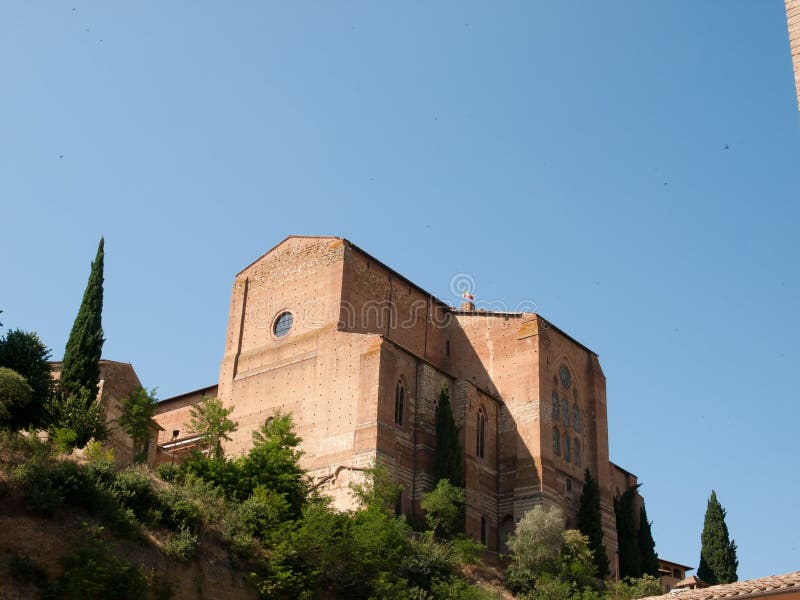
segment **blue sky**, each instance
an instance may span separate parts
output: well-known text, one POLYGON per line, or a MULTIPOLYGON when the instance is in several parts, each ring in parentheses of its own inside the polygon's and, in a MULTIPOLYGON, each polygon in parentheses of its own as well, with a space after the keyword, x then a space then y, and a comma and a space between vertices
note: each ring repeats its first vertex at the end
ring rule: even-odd
POLYGON ((798 249, 800 129, 782 0, 562 2, 283 2, 4 2, 0 7, 0 252, 4 259, 0 307, 4 326, 37 331, 60 359, 100 235, 106 236, 105 357, 132 362, 146 386, 158 386, 161 398, 216 382, 223 350, 230 288, 234 274, 289 233, 345 236, 439 297, 456 303, 448 285, 455 272, 473 275, 477 299, 535 303, 537 311, 599 353, 607 381, 612 460, 639 475, 660 556, 697 566, 706 497, 716 488, 739 551, 741 579, 785 572, 800 566, 797 423, 798 249))

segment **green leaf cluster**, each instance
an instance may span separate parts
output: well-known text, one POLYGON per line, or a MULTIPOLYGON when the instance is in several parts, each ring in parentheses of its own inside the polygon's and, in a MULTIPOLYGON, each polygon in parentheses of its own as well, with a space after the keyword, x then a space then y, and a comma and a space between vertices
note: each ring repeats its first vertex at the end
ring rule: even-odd
POLYGON ((8 419, 9 426, 14 429, 44 426, 45 414, 44 407, 53 394, 53 381, 51 375, 50 357, 51 353, 35 332, 27 332, 17 329, 8 331, 0 340, 0 367, 5 367, 18 373, 24 378, 31 389, 30 401, 25 403, 17 402, 10 412, 8 419))
POLYGON ((213 397, 203 396, 202 401, 190 409, 190 417, 189 432, 199 435, 214 459, 222 459, 224 454, 222 442, 231 440, 230 433, 236 431, 238 424, 227 417, 233 412, 233 407, 224 407, 220 399, 213 397))
POLYGON ((139 463, 145 462, 147 458, 145 450, 150 439, 153 423, 152 419, 155 414, 156 406, 156 388, 149 390, 140 386, 134 390, 120 402, 119 406, 121 413, 117 420, 118 425, 132 438, 133 445, 134 462, 139 463))

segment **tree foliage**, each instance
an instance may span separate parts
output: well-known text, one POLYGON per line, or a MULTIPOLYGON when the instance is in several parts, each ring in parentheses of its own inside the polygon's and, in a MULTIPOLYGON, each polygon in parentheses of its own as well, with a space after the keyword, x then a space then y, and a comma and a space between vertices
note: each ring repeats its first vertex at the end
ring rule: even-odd
POLYGON ((726 512, 717 499, 716 493, 713 489, 707 504, 701 540, 701 553, 697 576, 711 585, 730 583, 738 580, 737 570, 738 566, 737 549, 735 542, 729 538, 729 532, 725 520, 726 512))
POLYGON ((151 436, 151 428, 156 407, 155 388, 149 390, 140 386, 134 390, 120 402, 121 415, 117 418, 117 423, 131 438, 133 442, 133 449, 134 461, 138 463, 145 462, 147 458, 146 452, 147 444, 151 436))
POLYGON ((596 598, 596 590, 599 586, 593 554, 587 537, 578 531, 565 529, 564 513, 557 507, 544 507, 540 505, 527 512, 517 525, 508 542, 512 560, 507 572, 507 584, 514 592, 524 594, 524 598, 544 600, 596 598))
POLYGON ((442 538, 452 538, 463 531, 465 516, 465 504, 466 498, 464 489, 453 485, 446 479, 441 479, 434 490, 423 495, 421 506, 425 512, 425 518, 428 525, 435 535, 442 538))
POLYGON ((607 583, 606 600, 634 600, 640 598, 655 596, 661 596, 662 592, 660 580, 656 577, 651 575, 645 575, 638 579, 628 578, 621 580, 607 583))
POLYGON ((434 460, 435 480, 446 479, 456 487, 464 487, 461 446, 460 445, 458 428, 456 427, 449 398, 449 392, 447 387, 444 383, 441 389, 435 417, 436 446, 434 460))
POLYGON ((219 459, 223 457, 222 440, 228 441, 232 439, 228 434, 234 432, 239 425, 228 418, 234 407, 225 408, 219 398, 203 396, 202 401, 190 409, 190 417, 189 432, 199 435, 213 458, 219 459))
POLYGON ((25 332, 18 329, 9 331, 0 340, 0 367, 5 367, 13 370, 23 376, 32 390, 31 401, 15 407, 11 414, 11 427, 16 429, 30 427, 40 427, 43 423, 45 414, 44 407, 51 397, 53 390, 53 383, 50 363, 51 351, 40 339, 35 332, 25 332))
POLYGON ((589 546, 593 554, 597 575, 603 578, 609 575, 609 561, 603 539, 603 532, 600 505, 600 493, 598 484, 591 475, 591 471, 587 468, 585 472, 585 479, 581 496, 578 518, 578 529, 589 539, 589 546))
POLYGON ((640 555, 640 562, 642 575, 650 575, 654 577, 659 577, 659 567, 658 556, 655 550, 655 543, 652 535, 651 524, 648 520, 645 506, 643 502, 639 516, 639 524, 637 536, 637 543, 640 555))
POLYGON ((61 451, 68 451, 74 448, 82 448, 92 439, 99 441, 107 439, 109 433, 104 409, 97 395, 97 388, 92 392, 85 388, 81 388, 73 392, 59 391, 52 397, 46 408, 50 434, 58 441, 61 451))
POLYGON ((623 578, 628 577, 638 578, 642 575, 641 559, 638 544, 635 511, 635 500, 638 491, 639 485, 628 487, 619 497, 614 499, 614 506, 616 518, 616 526, 618 538, 618 546, 620 571, 619 576, 623 578))
POLYGON ((30 403, 33 396, 33 390, 22 375, 11 369, 4 367, 0 367, 0 424, 10 424, 13 414, 19 409, 24 407, 30 403))
POLYGON ((565 518, 561 509, 557 507, 546 507, 538 505, 526 513, 516 526, 515 530, 509 537, 507 543, 513 561, 518 567, 526 569, 535 574, 550 572, 555 572, 557 560, 563 546, 563 534, 565 530, 565 518))
POLYGON ((91 395, 96 394, 100 374, 99 365, 104 341, 102 328, 104 249, 104 241, 101 237, 95 259, 92 263, 89 277, 82 301, 67 343, 63 361, 59 387, 68 394, 78 393, 82 389, 87 389, 91 395))

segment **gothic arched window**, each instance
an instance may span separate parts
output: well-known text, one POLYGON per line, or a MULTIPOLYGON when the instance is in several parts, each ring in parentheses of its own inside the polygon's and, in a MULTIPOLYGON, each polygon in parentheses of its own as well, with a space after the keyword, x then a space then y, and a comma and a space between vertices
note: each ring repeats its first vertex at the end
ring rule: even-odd
POLYGON ((405 392, 401 381, 398 381, 395 392, 395 423, 401 426, 403 425, 405 392))
POLYGON ((476 451, 477 456, 481 458, 485 458, 485 431, 486 417, 483 408, 479 408, 477 416, 477 428, 476 451))
POLYGON ((564 459, 569 462, 571 458, 571 451, 570 453, 571 447, 569 434, 565 430, 563 438, 564 454, 564 459))
POLYGON ((580 410, 577 403, 573 403, 572 412, 572 425, 575 432, 580 432, 581 430, 580 414, 580 410))
POLYGON ((560 433, 558 428, 554 426, 553 431, 553 451, 556 456, 560 456, 560 433))
POLYGON ((569 427, 570 421, 570 412, 569 401, 565 396, 562 401, 562 412, 563 422, 566 427, 569 427))

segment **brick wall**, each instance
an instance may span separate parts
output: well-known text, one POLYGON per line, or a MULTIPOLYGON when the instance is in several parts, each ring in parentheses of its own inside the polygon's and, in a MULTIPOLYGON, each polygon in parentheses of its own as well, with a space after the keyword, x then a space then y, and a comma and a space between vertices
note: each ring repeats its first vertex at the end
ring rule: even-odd
POLYGON ((798 107, 800 110, 800 0, 785 0, 790 46, 792 55, 794 72, 798 101, 798 107))

